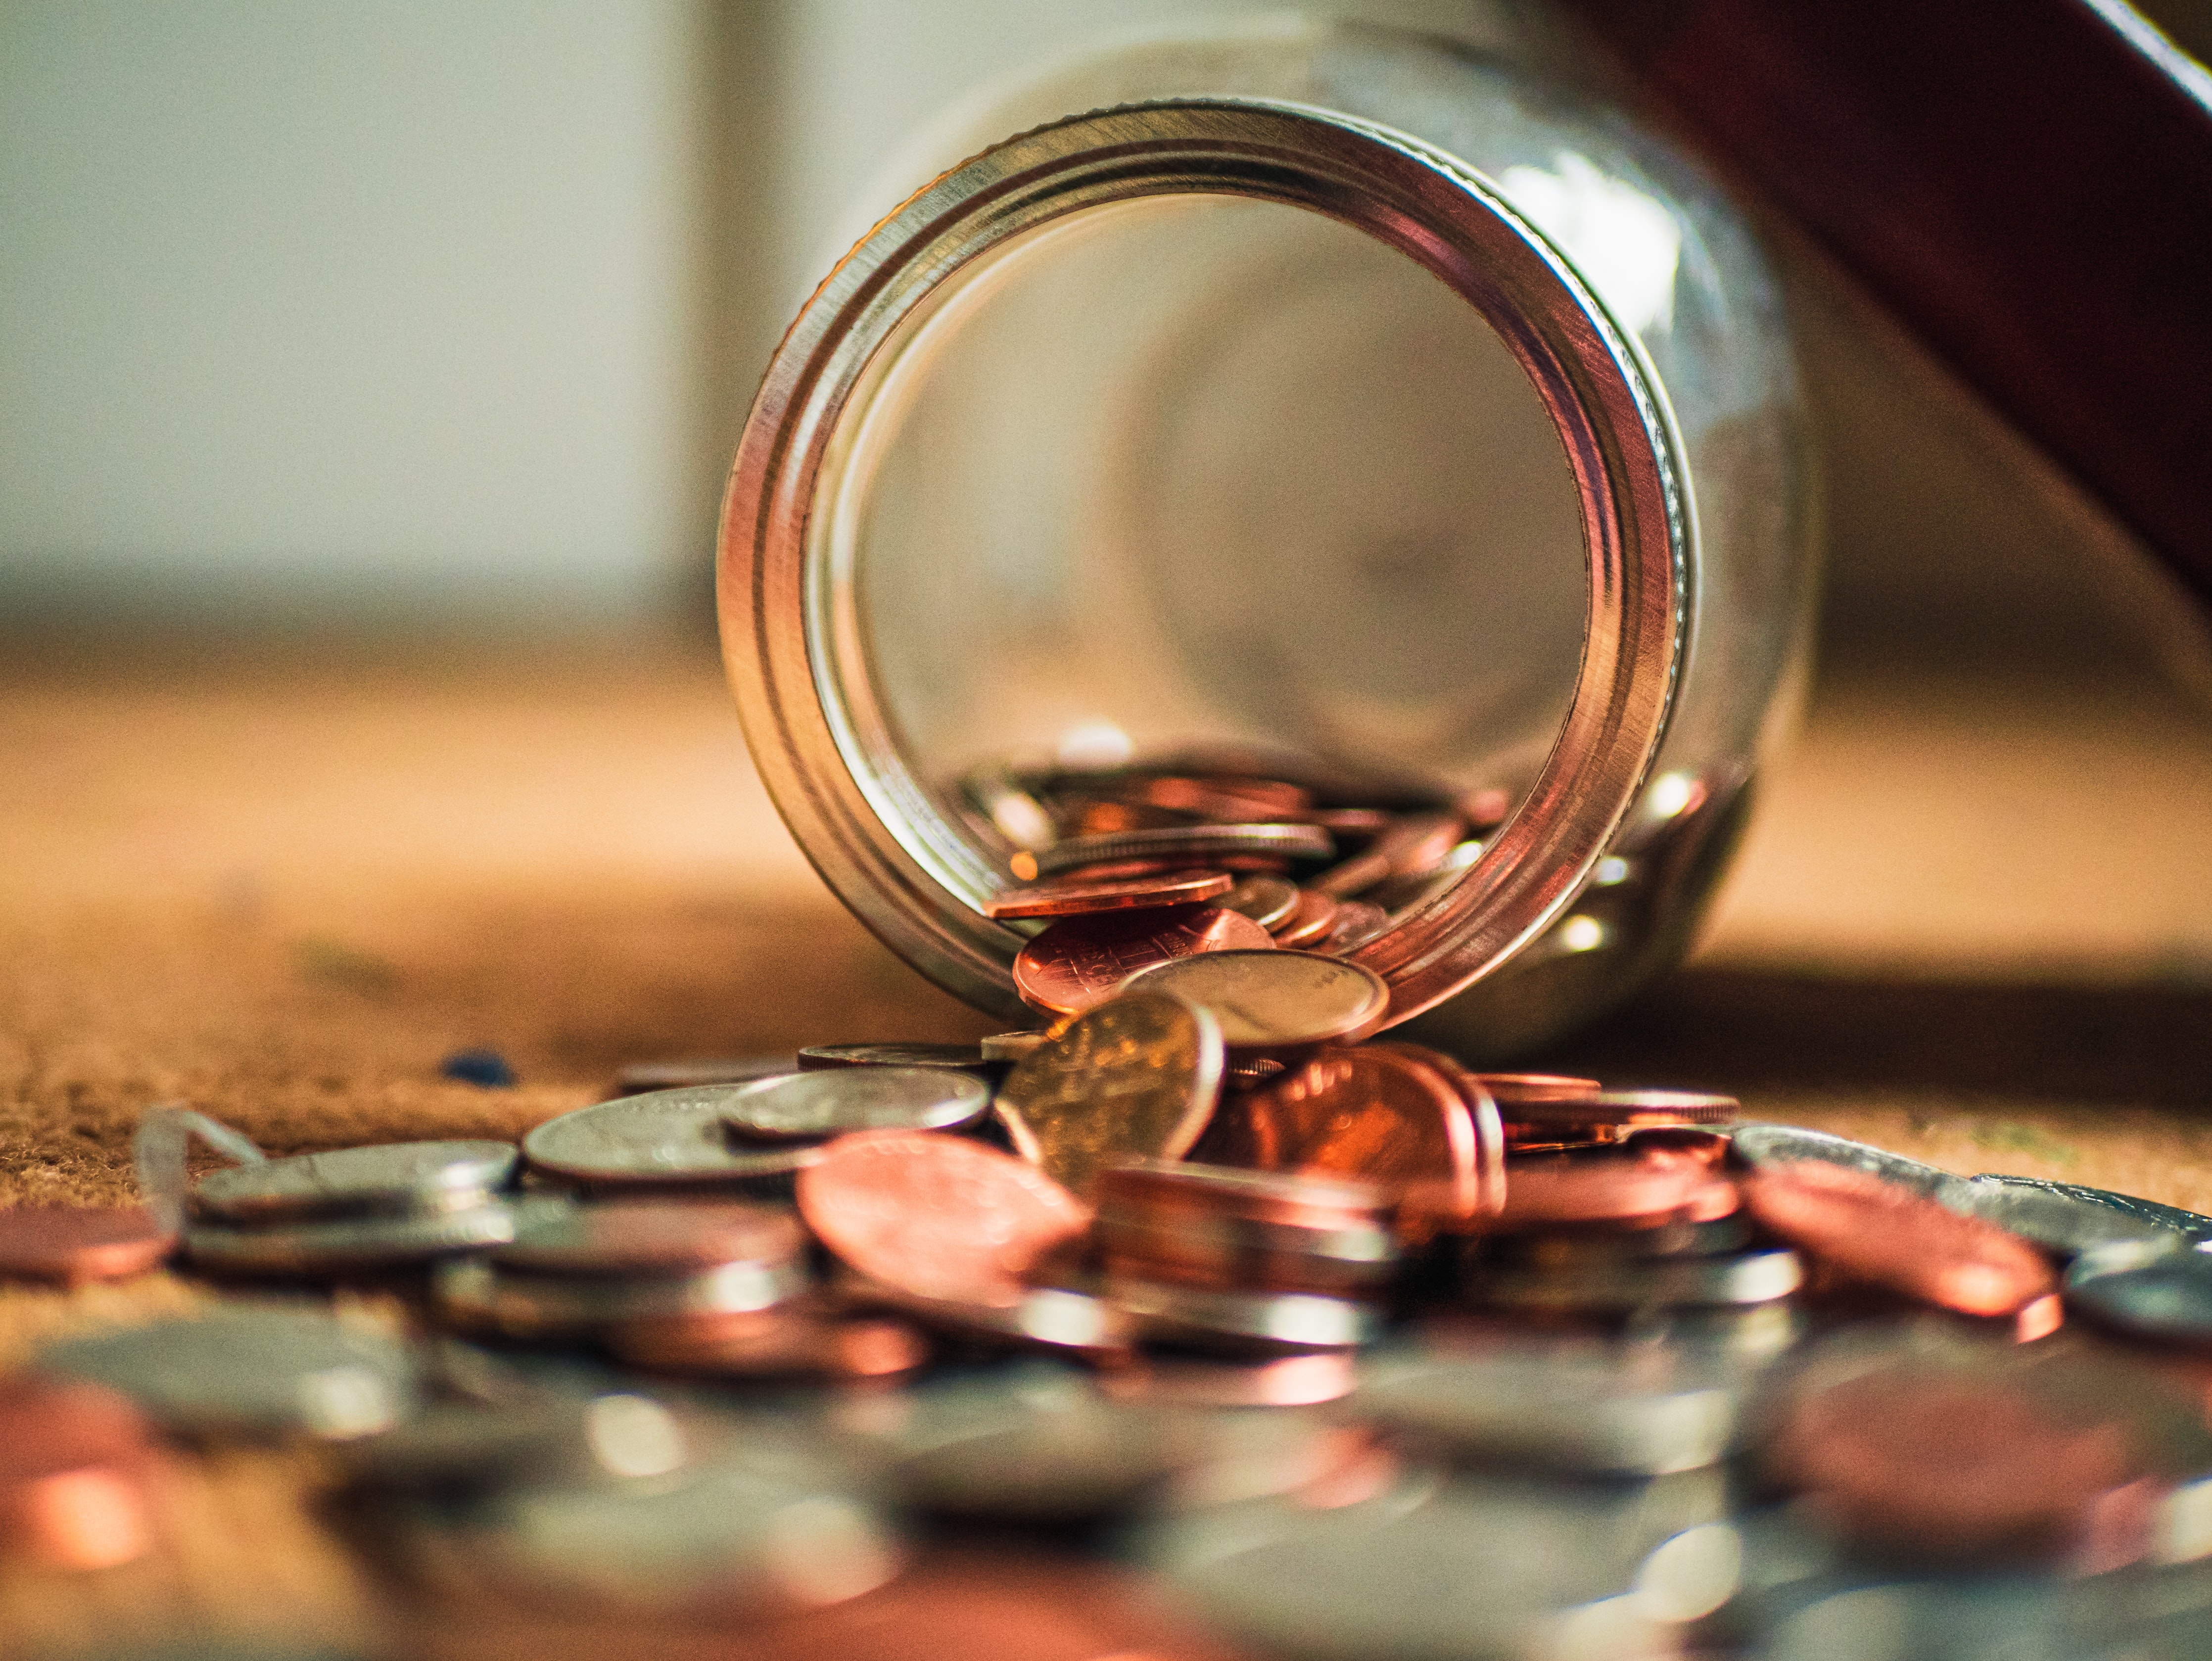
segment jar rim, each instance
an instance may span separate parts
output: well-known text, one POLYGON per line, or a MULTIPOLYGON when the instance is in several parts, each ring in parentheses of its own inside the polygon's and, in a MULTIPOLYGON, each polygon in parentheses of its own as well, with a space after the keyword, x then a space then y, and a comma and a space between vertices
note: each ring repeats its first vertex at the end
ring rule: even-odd
POLYGON ((1390 985, 1393 1025, 1441 1001, 1510 958, 1571 900, 1632 806, 1665 732, 1684 646, 1693 536, 1670 412, 1639 351, 1563 252, 1471 167, 1421 140, 1327 108, 1258 99, 1170 99, 1072 116, 995 144, 924 187, 860 240, 807 301, 771 361, 742 436, 722 508, 717 578, 725 663, 755 763, 794 839, 840 898, 908 963, 970 1004, 1023 1016, 1010 967, 1025 937, 982 916, 979 901, 1005 879, 906 768, 866 678, 837 672, 858 649, 848 549, 830 534, 836 505, 860 464, 858 435, 899 349, 954 289, 1033 231, 1085 211, 1147 197, 1200 194, 1274 202, 1323 214, 1397 249, 1438 277, 1490 324, 1536 388, 1563 445, 1578 501, 1587 581, 1583 655, 1568 712, 1537 780, 1461 879, 1350 955, 1390 985))

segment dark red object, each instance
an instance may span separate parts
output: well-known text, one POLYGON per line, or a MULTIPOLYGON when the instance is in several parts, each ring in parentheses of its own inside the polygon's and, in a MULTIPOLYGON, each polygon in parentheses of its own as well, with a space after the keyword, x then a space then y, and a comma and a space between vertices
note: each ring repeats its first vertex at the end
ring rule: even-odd
POLYGON ((2173 565, 2203 599, 2212 596, 2212 106, 2083 0, 1571 0, 1571 6, 1729 160, 1819 240, 1939 356, 2173 565))

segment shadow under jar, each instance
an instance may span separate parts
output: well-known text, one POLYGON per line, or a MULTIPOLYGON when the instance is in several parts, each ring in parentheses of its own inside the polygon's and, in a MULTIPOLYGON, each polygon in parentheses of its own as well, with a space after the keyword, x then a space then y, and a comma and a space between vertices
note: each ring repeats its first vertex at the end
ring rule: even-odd
POLYGON ((1536 74, 1516 50, 1289 19, 1119 46, 1029 82, 933 141, 960 161, 879 222, 835 269, 793 323, 754 404, 726 498, 719 573, 724 652, 755 760, 798 843, 843 901, 911 964, 973 1005, 1026 1024, 1009 967, 1034 925, 990 921, 983 908, 1066 824, 1002 810, 1096 782, 1162 773, 1289 780, 1340 806, 1492 803, 1430 879, 1390 886, 1388 928, 1347 952, 1390 985, 1394 1023, 1473 1059, 1524 1050, 1613 1004, 1686 952, 1794 700, 1814 590, 1796 375, 1776 289, 1741 221, 1709 182, 1613 111, 1536 74))

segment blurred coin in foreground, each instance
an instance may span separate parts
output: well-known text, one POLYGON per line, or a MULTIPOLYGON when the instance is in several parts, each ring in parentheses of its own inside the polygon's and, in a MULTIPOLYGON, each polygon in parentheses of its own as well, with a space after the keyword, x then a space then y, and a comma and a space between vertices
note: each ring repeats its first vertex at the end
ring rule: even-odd
POLYGON ((2063 1293, 2068 1307, 2104 1326, 2136 1336, 2177 1345, 2212 1348, 2212 1254, 2152 1240, 2100 1245, 2081 1254, 2066 1275, 2063 1293))
POLYGON ((121 1279, 145 1272, 159 1264, 173 1250, 177 1238, 143 1207, 114 1208, 15 1207, 0 1208, 0 1280, 29 1280, 69 1285, 121 1279))
POLYGON ((413 1412, 417 1394, 417 1366, 403 1344, 323 1315, 290 1310, 226 1308, 194 1318, 164 1321, 64 1340, 38 1353, 34 1364, 44 1372, 99 1383, 131 1398, 161 1425, 179 1433, 344 1438, 380 1431, 413 1412))

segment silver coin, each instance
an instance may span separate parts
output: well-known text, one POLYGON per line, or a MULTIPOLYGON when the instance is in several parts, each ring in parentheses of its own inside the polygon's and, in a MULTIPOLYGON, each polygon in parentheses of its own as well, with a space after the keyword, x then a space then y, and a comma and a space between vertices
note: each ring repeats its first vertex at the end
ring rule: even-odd
POLYGON ((1939 1197, 1948 1208, 1984 1220, 2061 1256, 2072 1256, 2094 1247, 2122 1242, 2187 1244, 2186 1235, 2128 1212, 2068 1194, 2061 1185, 1979 1177, 1948 1189, 1939 1197))
POLYGON ((1123 995, 1139 991, 1167 994, 1212 1010, 1220 1025, 1224 1044, 1232 1050, 1278 1050, 1332 1043, 1353 1043, 1381 1028, 1389 1007, 1389 989, 1372 970, 1313 952, 1269 949, 1206 952, 1155 964, 1130 977, 1119 989, 1123 995))
POLYGON ((988 1070, 991 1064, 978 1043, 877 1043, 807 1046, 798 1052, 798 1068, 802 1071, 864 1067, 875 1068, 936 1068, 975 1073, 988 1070))
POLYGON ((202 1177, 191 1193, 192 1209, 203 1215, 240 1223, 276 1222, 353 1212, 398 1212, 471 1206, 488 1190, 501 1187, 512 1177, 519 1153, 510 1142, 474 1141, 411 1142, 368 1146, 277 1159, 217 1170, 202 1177))
POLYGON ((2148 1226, 2174 1231, 2197 1243, 2212 1239, 2212 1216, 2118 1192, 2076 1184, 2006 1174, 1985 1173, 1972 1179, 1975 1183, 1998 1186, 2014 1192, 2045 1192, 2109 1211, 2148 1226))
POLYGON ((1416 1476, 1360 1503, 1320 1508, 1280 1500, 1179 1517, 1140 1533, 1135 1549, 1211 1625, 1263 1651, 1311 1661, 1375 1661, 1378 1658, 1420 1658, 1419 1661, 1523 1661, 1523 1658, 1645 1658, 1679 1653, 1679 1634, 1642 1615, 1630 1594, 1642 1561, 1668 1536, 1709 1520, 1721 1501, 1701 1492, 1686 1525, 1653 1491, 1685 1482, 1711 1488, 1704 1473, 1634 1484, 1539 1485, 1462 1480, 1448 1485, 1416 1476))
POLYGON ((35 1359, 40 1369, 103 1384, 131 1397, 164 1427, 183 1433, 315 1436, 337 1439, 380 1432, 412 1415, 419 1391, 416 1364, 403 1344, 321 1314, 285 1310, 223 1309, 198 1318, 167 1321, 92 1335, 48 1346, 35 1359))
POLYGON ((552 1196, 531 1196, 520 1210, 512 1240, 489 1253, 492 1261, 502 1269, 566 1276, 635 1278, 696 1273, 732 1262, 778 1264, 790 1262, 805 1249, 805 1235, 795 1213, 787 1208, 733 1200, 672 1201, 660 1196, 582 1203, 552 1196))
POLYGON ((1595 1269, 1497 1269, 1468 1276, 1466 1290, 1471 1299, 1491 1308, 1534 1311, 1623 1313, 1650 1307, 1733 1306, 1768 1303, 1790 1295, 1803 1283, 1802 1265, 1794 1250, 1776 1247, 1715 1257, 1628 1262, 1595 1269))
POLYGON ((1066 839, 1035 852, 1036 875, 1047 876, 1093 864, 1157 859, 1195 860, 1231 855, 1271 855, 1301 860, 1323 860, 1334 855, 1334 839, 1319 826, 1292 824, 1250 824, 1174 826, 1066 839))
POLYGON ((979 1049, 986 1062, 1018 1063, 1047 1041, 1049 1035, 1042 1031, 1017 1031, 989 1036, 980 1041, 979 1049))
POLYGON ((1087 1396, 1059 1409, 1030 1407, 1015 1390, 1001 1395, 988 1421, 951 1428, 927 1424, 916 1427, 888 1462, 888 1475, 902 1501, 914 1509, 942 1515, 1024 1523, 1064 1523, 1111 1516, 1147 1500, 1196 1456, 1187 1427, 1087 1396))
POLYGON ((1780 1124, 1751 1123, 1736 1125, 1728 1133, 1734 1153, 1757 1169, 1808 1160, 1820 1161, 1856 1169, 1901 1185, 1935 1200, 1968 1180, 1926 1164, 1867 1144, 1813 1129, 1780 1124))
POLYGON ((1384 1425, 1456 1452, 1592 1475, 1655 1475, 1703 1469, 1724 1458, 1736 1439, 1741 1391, 1729 1385, 1680 1376, 1680 1370, 1652 1365, 1651 1358, 1609 1346, 1530 1343, 1461 1354, 1438 1354, 1368 1366, 1352 1409, 1384 1425))
POLYGON ((609 1187, 645 1187, 736 1182, 787 1177, 823 1158, 819 1146, 802 1145, 758 1149, 732 1145, 724 1118, 734 1097, 750 1085, 690 1086, 623 1098, 559 1116, 535 1127, 524 1137, 521 1152, 532 1166, 580 1182, 609 1187))
POLYGON ((751 1083, 737 1090, 728 1099, 722 1116, 730 1129, 746 1139, 769 1141, 823 1139, 858 1130, 950 1130, 975 1123, 990 1109, 990 1086, 969 1072, 939 1067, 841 1065, 751 1083))
POLYGON ((1120 1360, 1127 1357, 1134 1342, 1134 1329, 1127 1314, 1108 1299, 1079 1288, 1042 1287, 1025 1288, 1013 1304, 1000 1306, 918 1296, 848 1271, 835 1288, 841 1300, 856 1308, 887 1311, 907 1316, 923 1327, 953 1336, 1097 1360, 1120 1360))
POLYGON ((831 1488, 829 1473, 770 1474, 731 1463, 711 1463, 647 1482, 559 1484, 510 1489, 469 1514, 464 1530, 440 1532, 416 1543, 441 1547, 457 1590, 481 1585, 484 1574, 519 1593, 608 1611, 770 1612, 825 1605, 863 1594, 892 1579, 902 1564, 897 1542, 873 1508, 831 1488))
POLYGON ((1224 1291, 1113 1275, 1106 1281, 1107 1296, 1135 1320, 1145 1335, 1206 1348, 1227 1347, 1239 1353, 1341 1349, 1369 1344, 1381 1333, 1381 1315, 1371 1306, 1347 1299, 1310 1294, 1224 1291))
POLYGON ((1289 919, 1297 908, 1299 892, 1297 885, 1282 878, 1257 874, 1242 879, 1229 893, 1212 902, 1220 908, 1241 914, 1271 932, 1289 919))
POLYGON ((339 1464, 351 1485, 376 1490, 451 1493, 485 1490, 530 1477, 543 1478, 581 1465, 586 1429, 585 1403, 570 1401, 538 1401, 494 1408, 473 1404, 436 1402, 405 1424, 343 1445, 339 1464))
POLYGON ((786 1054, 763 1057, 659 1061, 635 1063, 624 1067, 617 1075, 615 1096, 622 1097, 684 1087, 738 1083, 797 1070, 797 1056, 786 1054))
POLYGON ((466 1328, 519 1338, 587 1337, 613 1325, 692 1315, 744 1312, 770 1308, 806 1290, 807 1275, 803 1262, 732 1263, 691 1275, 646 1278, 572 1277, 503 1270, 483 1258, 443 1263, 434 1275, 433 1290, 440 1313, 466 1328))
POLYGON ((1353 1356, 1345 1351, 1326 1351, 1253 1360, 1148 1354, 1132 1366, 1107 1371, 1099 1376, 1099 1388, 1112 1399, 1155 1407, 1238 1409, 1307 1407, 1336 1401, 1352 1393, 1359 1378, 1353 1356))
POLYGON ((2136 1336, 2175 1344, 2212 1345, 2212 1254, 2174 1242, 2123 1242, 2092 1248, 2077 1257, 2063 1280, 2063 1299, 2069 1310, 2101 1324, 2136 1336))
POLYGON ((228 1274, 308 1276, 400 1268, 461 1252, 502 1244, 514 1238, 515 1212, 507 1203, 492 1201, 471 1208, 409 1216, 369 1216, 250 1227, 197 1223, 188 1226, 182 1237, 184 1254, 202 1269, 228 1274))
POLYGON ((1547 1269, 1607 1269, 1618 1264, 1664 1258, 1717 1256, 1742 1250, 1751 1244, 1754 1231, 1747 1214, 1741 1211, 1710 1221, 1664 1224, 1650 1228, 1559 1230, 1503 1236, 1475 1243, 1482 1254, 1495 1260, 1547 1269))

